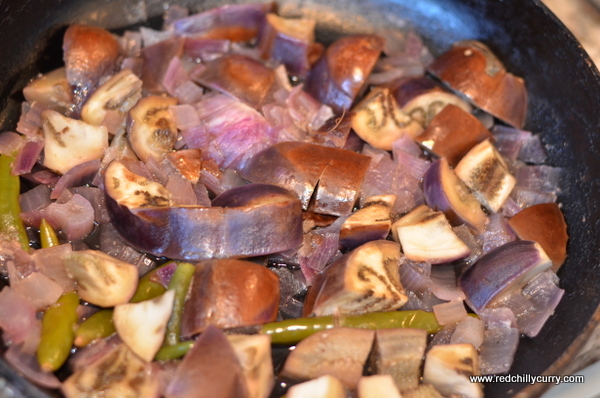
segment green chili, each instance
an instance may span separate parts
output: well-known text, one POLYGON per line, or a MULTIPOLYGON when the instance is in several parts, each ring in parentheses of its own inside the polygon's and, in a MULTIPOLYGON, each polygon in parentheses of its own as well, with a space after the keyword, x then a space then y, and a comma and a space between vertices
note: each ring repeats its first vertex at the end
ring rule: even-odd
POLYGON ((435 333, 441 329, 433 313, 420 310, 411 310, 409 311, 399 311, 379 312, 369 313, 361 315, 343 316, 326 316, 292 319, 264 324, 261 329, 261 333, 270 335, 273 344, 294 344, 311 335, 317 332, 335 327, 348 327, 372 329, 399 328, 415 328, 424 329, 431 333, 435 333))
POLYGON ((160 349, 155 356, 155 360, 171 360, 178 359, 184 356, 194 345, 194 341, 185 341, 170 345, 163 345, 160 349))
POLYGON ((113 313, 113 309, 102 309, 92 315, 80 324, 75 333, 74 345, 78 347, 82 347, 86 346, 95 340, 107 337, 111 335, 115 332, 115 327, 112 319, 113 313))
POLYGON ((46 248, 59 245, 60 243, 57 235, 52 225, 48 223, 45 219, 42 219, 39 229, 40 229, 40 239, 42 248, 46 248))
POLYGON ((29 241, 25 227, 20 217, 21 209, 19 201, 20 189, 20 177, 12 174, 12 167, 13 157, 5 155, 0 155, 0 233, 6 234, 9 238, 17 240, 25 251, 29 249, 29 241))
POLYGON ((70 292, 62 295, 57 301, 45 311, 42 320, 42 325, 41 338, 36 355, 41 368, 46 371, 54 371, 61 367, 68 357, 70 353, 75 337, 75 329, 78 319, 77 312, 77 308, 79 304, 79 296, 74 292, 70 292))
POLYGON ((182 317, 185 300, 195 271, 194 265, 187 263, 180 263, 177 267, 173 275, 168 287, 169 290, 175 290, 175 296, 172 315, 168 323, 165 338, 165 345, 174 345, 180 342, 182 317))
POLYGON ((137 303, 143 301, 152 299, 157 297, 163 294, 167 290, 161 283, 153 281, 153 276, 156 271, 170 264, 171 263, 166 263, 144 275, 139 281, 138 286, 134 295, 130 301, 132 303, 137 303))

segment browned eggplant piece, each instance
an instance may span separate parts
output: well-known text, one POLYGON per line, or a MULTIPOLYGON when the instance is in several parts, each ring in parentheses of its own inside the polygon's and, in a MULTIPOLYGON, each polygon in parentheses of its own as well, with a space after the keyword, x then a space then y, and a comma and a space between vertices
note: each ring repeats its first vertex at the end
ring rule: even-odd
POLYGON ((304 398, 308 397, 315 398, 347 398, 346 390, 341 382, 336 378, 327 374, 301 383, 295 384, 288 389, 285 396, 287 398, 304 398))
POLYGON ((338 258, 327 267, 319 280, 314 286, 316 296, 312 310, 315 315, 348 314, 358 314, 379 311, 389 311, 399 308, 406 303, 407 297, 400 281, 399 269, 400 259, 400 246, 395 242, 384 240, 378 240, 369 242, 338 258))
POLYGON ((460 108, 452 104, 447 104, 431 121, 425 130, 414 139, 419 143, 438 156, 446 158, 451 167, 455 167, 462 158, 472 147, 488 138, 492 137, 490 131, 474 116, 460 108))
POLYGON ((375 333, 373 330, 339 327, 315 333, 301 341, 289 355, 280 374, 281 376, 299 380, 311 379, 328 374, 338 379, 348 388, 355 389, 362 373, 372 345, 375 333))
POLYGON ((345 249, 352 249, 372 240, 378 240, 387 238, 391 228, 391 220, 390 213, 396 199, 396 195, 382 195, 367 198, 362 208, 356 211, 347 218, 342 225, 340 231, 340 245, 345 249))
POLYGON ((381 53, 384 43, 384 39, 375 35, 348 35, 337 40, 328 47, 322 56, 314 65, 307 78, 305 85, 305 90, 322 103, 330 106, 337 115, 341 114, 351 108, 355 99, 364 88, 366 81, 381 53))
POLYGON ((466 224, 477 232, 483 232, 488 218, 482 209, 480 203, 470 191, 470 190, 456 175, 450 167, 446 158, 440 158, 432 163, 426 172, 423 179, 423 189, 428 206, 435 210, 442 211, 450 223, 454 226, 458 226, 462 224, 466 224))
POLYGON ((355 115, 352 119, 352 129, 357 135, 373 147, 386 150, 391 151, 393 142, 406 135, 413 138, 420 134, 423 130, 423 126, 401 110, 390 92, 388 88, 376 87, 371 90, 366 97, 353 108, 355 115))
POLYGON ((185 305, 182 326, 182 336, 189 337, 204 331, 211 325, 221 328, 230 328, 254 325, 275 321, 277 316, 280 294, 279 277, 266 267, 253 262, 233 259, 219 259, 217 260, 206 260, 197 264, 191 287, 191 294, 185 305))
POLYGON ((108 211, 118 232, 133 246, 140 250, 154 255, 184 260, 199 260, 212 258, 249 257, 264 255, 295 248, 302 242, 302 211, 300 202, 293 194, 277 186, 265 184, 250 184, 236 188, 235 195, 252 198, 252 203, 234 207, 201 207, 197 206, 171 207, 170 195, 162 185, 130 172, 122 162, 114 161, 105 170, 105 186, 108 211))
POLYGON ((255 155, 241 172, 242 177, 252 182, 273 184, 281 186, 297 194, 306 211, 314 194, 314 202, 310 209, 316 213, 341 216, 349 214, 357 200, 360 189, 371 158, 364 155, 341 149, 300 142, 283 142, 270 147, 255 155))
POLYGON ((224 333, 212 325, 201 335, 176 369, 166 388, 165 398, 187 398, 191 397, 202 398, 230 398, 235 397, 248 398, 248 391, 242 367, 231 344, 224 333))
POLYGON ((392 376, 395 384, 400 391, 413 389, 418 387, 421 376, 421 368, 427 343, 427 332, 421 329, 403 328, 394 328, 392 329, 383 329, 377 330, 372 355, 370 359, 370 368, 377 374, 384 374, 392 376))
POLYGON ((265 23, 258 42, 258 46, 261 52, 263 58, 273 61, 278 64, 280 63, 284 65, 289 73, 302 77, 306 76, 311 66, 320 56, 323 50, 323 46, 315 41, 314 29, 315 31, 316 20, 308 18, 285 18, 273 13, 267 14, 265 23))
POLYGON ((113 74, 117 67, 119 55, 119 45, 115 37, 109 32, 102 28, 77 24, 68 26, 63 38, 63 59, 65 64, 67 80, 74 90, 74 102, 78 108, 84 103, 86 99, 96 88, 102 79, 113 74))
POLYGON ((140 99, 130 110, 127 123, 128 138, 131 146, 140 159, 144 162, 150 158, 160 162, 165 155, 173 150, 177 139, 177 129, 174 118, 169 111, 169 107, 177 104, 177 99, 170 97, 152 95, 140 99))
POLYGON ((403 78, 391 84, 391 92, 401 110, 424 127, 428 126, 431 121, 447 104, 451 104, 460 108, 466 112, 471 112, 472 108, 470 104, 456 95, 443 89, 435 82, 431 79, 425 76, 416 76, 418 77, 403 78))
POLYGON ((486 45, 477 41, 463 41, 457 43, 449 50, 436 59, 428 68, 429 72, 438 78, 452 89, 462 93, 478 107, 499 119, 517 128, 522 128, 525 119, 527 107, 527 93, 524 80, 506 71, 505 67, 486 45))
POLYGON ((270 97, 275 81, 275 73, 273 69, 269 68, 262 63, 244 55, 236 54, 229 54, 217 58, 206 63, 206 68, 200 73, 193 76, 193 80, 202 85, 229 95, 239 100, 258 110, 270 97))
POLYGON ((411 261, 425 261, 436 264, 454 261, 466 257, 470 254, 470 249, 454 232, 448 220, 441 211, 434 211, 426 205, 420 205, 392 224, 392 232, 395 240, 401 243, 404 255, 411 261))
POLYGON ((37 78, 27 85, 23 90, 23 95, 28 102, 37 102, 47 107, 60 113, 64 113, 73 101, 72 97, 71 88, 67 80, 65 67, 61 67, 45 74, 37 78))
POLYGON ((199 149, 186 149, 168 153, 167 152, 166 157, 169 161, 183 176, 194 184, 198 183, 202 167, 202 151, 199 149))
POLYGON ((552 261, 552 270, 556 272, 565 261, 567 254, 566 250, 569 237, 567 230, 567 226, 562 212, 556 203, 545 203, 531 206, 521 211, 507 221, 509 225, 521 240, 537 241, 552 261))

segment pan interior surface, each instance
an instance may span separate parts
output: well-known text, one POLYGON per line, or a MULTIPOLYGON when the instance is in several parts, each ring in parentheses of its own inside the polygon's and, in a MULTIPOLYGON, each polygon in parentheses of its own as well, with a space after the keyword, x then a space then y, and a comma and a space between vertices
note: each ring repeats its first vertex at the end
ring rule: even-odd
MULTIPOLYGON (((570 238, 567 260, 558 274, 561 286, 566 292, 556 311, 535 339, 522 338, 510 374, 541 374, 549 370, 560 373, 584 341, 583 333, 590 333, 594 323, 598 323, 600 298, 600 241, 597 236, 600 226, 600 113, 595 108, 600 102, 600 84, 598 72, 582 48, 556 18, 537 0, 482 1, 478 0, 383 0, 358 1, 330 0, 326 3, 313 0, 283 0, 278 2, 281 14, 289 16, 309 16, 318 19, 317 36, 326 43, 344 34, 366 32, 377 27, 404 27, 408 21, 436 55, 450 47, 453 42, 466 39, 480 40, 489 46, 505 64, 508 70, 525 79, 529 95, 529 107, 525 129, 540 135, 548 153, 548 164, 563 168, 559 200, 568 224, 570 238)), ((116 31, 137 26, 148 20, 159 27, 164 2, 153 0, 65 0, 58 2, 51 0, 23 0, 0 3, 0 36, 12 38, 0 41, 0 53, 4 55, 0 68, 0 122, 4 131, 14 129, 19 115, 22 88, 35 74, 57 68, 62 63, 61 40, 66 26, 73 23, 84 23, 102 26, 116 31)), ((0 371, 10 383, 30 397, 47 397, 47 393, 32 388, 1 362, 0 371)), ((486 385, 486 397, 501 397, 513 395, 527 386, 523 383, 486 385)), ((213 0, 198 2, 180 0, 169 2, 187 7, 193 12, 229 3, 213 0)), ((539 390, 526 390, 538 396, 539 390)))

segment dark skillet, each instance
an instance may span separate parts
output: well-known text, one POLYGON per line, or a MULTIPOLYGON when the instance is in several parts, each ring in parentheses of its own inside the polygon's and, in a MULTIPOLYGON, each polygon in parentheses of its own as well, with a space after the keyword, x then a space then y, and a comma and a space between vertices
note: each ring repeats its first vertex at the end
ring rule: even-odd
MULTIPOLYGON (((549 164, 564 168, 559 199, 568 223, 570 236, 567 261, 558 274, 566 293, 556 311, 536 339, 522 338, 511 373, 556 374, 575 371, 598 356, 599 344, 586 346, 586 354, 575 357, 596 329, 595 340, 599 342, 600 304, 600 139, 600 75, 582 48, 558 20, 537 0, 353 0, 328 0, 325 5, 316 1, 282 0, 280 9, 284 15, 309 15, 319 19, 318 31, 320 39, 327 42, 341 34, 364 31, 369 26, 392 25, 400 19, 409 19, 436 54, 447 48, 455 41, 465 39, 480 40, 489 45, 511 72, 525 78, 531 100, 525 128, 540 134, 549 152, 549 164)), ((163 0, 0 0, 0 123, 3 130, 14 128, 18 115, 21 89, 36 73, 48 71, 60 65, 62 33, 67 25, 73 23, 89 23, 116 30, 138 24, 148 15, 155 26, 159 26, 163 0)), ((516 383, 487 385, 486 396, 501 397, 517 394, 539 396, 547 387, 542 385, 528 386, 516 383)), ((0 373, 14 386, 15 396, 48 397, 19 377, 0 360, 0 373)), ((193 11, 214 7, 227 2, 215 0, 201 2, 175 1, 193 11)))

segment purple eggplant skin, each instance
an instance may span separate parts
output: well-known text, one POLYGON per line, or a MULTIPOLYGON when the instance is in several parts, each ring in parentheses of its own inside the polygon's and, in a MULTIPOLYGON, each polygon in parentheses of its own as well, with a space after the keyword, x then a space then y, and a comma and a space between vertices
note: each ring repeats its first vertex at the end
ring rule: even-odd
POLYGON ((384 43, 384 39, 376 35, 349 35, 337 40, 328 47, 309 73, 304 87, 306 91, 319 101, 331 107, 335 113, 339 115, 350 109, 356 98, 365 87, 367 79, 382 51, 384 43))
POLYGON ((487 221, 487 217, 476 198, 471 194, 468 187, 462 183, 449 167, 448 162, 445 158, 439 158, 430 165, 423 178, 423 189, 428 206, 436 210, 443 212, 449 221, 454 226, 465 224, 477 232, 483 232, 487 221))
POLYGON ((517 240, 505 244, 489 252, 480 258, 460 275, 458 282, 459 288, 465 293, 466 301, 471 309, 478 313, 498 299, 506 292, 512 289, 520 289, 534 276, 551 268, 552 262, 543 250, 540 245, 533 241, 517 240))
POLYGON ((241 172, 242 177, 254 183, 266 183, 278 185, 295 192, 302 203, 304 210, 308 209, 311 200, 314 194, 313 212, 321 214, 340 216, 350 214, 358 198, 359 193, 367 169, 370 163, 370 158, 352 151, 301 142, 283 142, 270 147, 260 152, 251 159, 241 172))
MULTIPOLYGON (((131 245, 139 250, 159 257, 163 256, 179 260, 194 261, 213 258, 223 258, 232 257, 239 258, 259 256, 279 252, 297 247, 302 241, 302 208, 298 199, 285 193, 273 200, 273 196, 266 195, 265 202, 261 202, 257 194, 252 192, 253 184, 245 186, 252 196, 252 204, 243 205, 236 207, 147 207, 130 209, 117 203, 110 195, 106 194, 107 208, 116 229, 131 245)), ((238 194, 243 195, 243 190, 239 189, 238 194)))
POLYGON ((217 58, 206 63, 206 68, 199 74, 193 75, 193 80, 198 83, 215 90, 219 91, 239 100, 252 107, 258 109, 271 98, 272 91, 276 80, 274 70, 266 66, 262 63, 244 55, 236 54, 229 54, 217 58))
POLYGON ((229 189, 218 195, 211 202, 213 207, 230 207, 253 206, 262 203, 283 201, 297 198, 294 193, 282 187, 276 185, 263 183, 250 183, 252 184, 242 185, 229 189))
POLYGON ((278 276, 263 265, 248 261, 233 259, 213 259, 199 262, 196 266, 196 270, 192 281, 190 297, 185 303, 182 327, 182 336, 189 337, 202 332, 211 325, 221 328, 229 328, 255 325, 275 321, 277 317, 280 298, 280 288, 278 276))
POLYGON ((322 44, 314 42, 314 32, 316 20, 308 19, 283 18, 273 13, 266 14, 264 25, 258 40, 258 47, 263 58, 285 65, 288 72, 299 77, 305 77, 311 66, 322 53, 323 49, 322 44))

